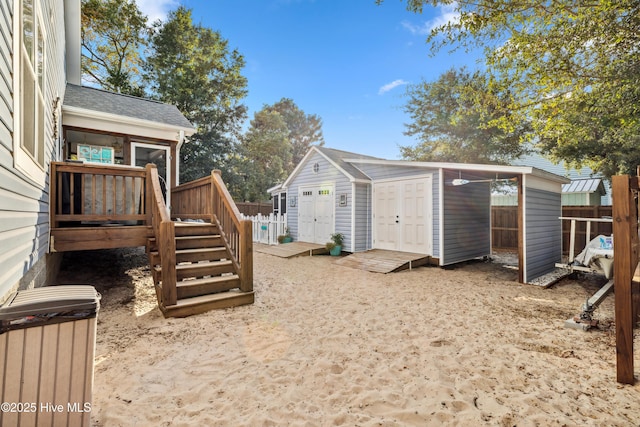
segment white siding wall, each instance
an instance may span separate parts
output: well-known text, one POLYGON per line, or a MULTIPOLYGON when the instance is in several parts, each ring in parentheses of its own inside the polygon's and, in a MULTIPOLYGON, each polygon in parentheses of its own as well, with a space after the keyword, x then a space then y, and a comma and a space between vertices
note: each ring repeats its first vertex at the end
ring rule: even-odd
POLYGON ((355 219, 355 242, 353 252, 366 251, 372 247, 371 234, 372 226, 371 221, 372 217, 371 184, 356 184, 356 193, 355 198, 356 202, 355 219))
MULTIPOLYGON (((348 178, 343 174, 321 155, 315 152, 302 166, 300 170, 293 180, 289 184, 287 191, 287 196, 289 200, 293 197, 298 197, 299 188, 307 186, 317 186, 327 184, 334 185, 335 221, 335 232, 343 233, 345 238, 343 248, 344 251, 350 252, 354 251, 351 239, 351 217, 353 200, 352 185, 348 178), (339 206, 339 198, 340 194, 347 194, 347 206, 343 207, 339 206), (313 166, 317 162, 319 166, 318 173, 314 173, 313 166)), ((288 226, 291 234, 294 240, 298 240, 299 231, 298 227, 299 209, 299 199, 295 207, 288 206, 288 226)))
MULTIPOLYGON (((2 76, 0 80, 0 300, 4 299, 8 293, 18 286, 40 285, 47 273, 45 255, 48 249, 48 234, 49 230, 48 213, 49 203, 48 180, 35 180, 17 170, 14 165, 14 148, 13 133, 18 124, 14 122, 14 97, 19 95, 15 88, 19 87, 19 72, 14 73, 13 36, 19 37, 20 29, 13 26, 14 16, 19 3, 12 0, 0 0, 0 72, 2 76), (25 283, 25 275, 31 283, 25 283)), ((35 1, 40 4, 43 14, 46 37, 45 70, 45 161, 47 172, 50 161, 57 149, 56 143, 53 139, 53 104, 57 97, 63 98, 65 84, 64 61, 64 9, 60 1, 52 0, 35 1), (49 19, 49 13, 53 14, 53 20, 49 19)))
MULTIPOLYGON (((432 199, 433 219, 432 223, 433 237, 433 256, 437 258, 440 256, 439 243, 440 242, 439 235, 440 226, 439 207, 440 200, 439 193, 439 171, 435 169, 429 169, 414 167, 387 165, 359 164, 355 165, 374 181, 377 180, 417 176, 432 175, 432 199)), ((371 248, 371 227, 369 227, 369 239, 368 248, 371 248)), ((369 197, 370 205, 369 212, 371 212, 371 193, 369 197)))

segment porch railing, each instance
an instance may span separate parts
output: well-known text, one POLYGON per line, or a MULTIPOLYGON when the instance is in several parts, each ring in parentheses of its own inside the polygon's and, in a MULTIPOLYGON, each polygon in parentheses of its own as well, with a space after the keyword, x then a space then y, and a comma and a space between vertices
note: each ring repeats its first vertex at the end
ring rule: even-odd
POLYGON ((176 272, 176 259, 175 226, 168 213, 160 185, 157 168, 152 164, 147 164, 146 169, 147 194, 148 220, 152 227, 160 260, 161 270, 161 287, 162 291, 160 297, 164 306, 168 306, 175 305, 177 301, 176 272))
POLYGON ((171 190, 171 197, 172 205, 171 214, 173 218, 188 219, 201 219, 218 225, 223 240, 239 273, 241 284, 240 289, 245 292, 253 291, 252 221, 248 220, 243 220, 223 181, 219 170, 213 170, 211 175, 176 187, 171 190))
POLYGON ((61 162, 52 162, 51 169, 50 189, 54 203, 51 210, 51 228, 57 228, 69 223, 97 224, 110 222, 130 225, 135 224, 143 224, 147 221, 145 191, 147 175, 144 168, 88 164, 77 164, 61 162))

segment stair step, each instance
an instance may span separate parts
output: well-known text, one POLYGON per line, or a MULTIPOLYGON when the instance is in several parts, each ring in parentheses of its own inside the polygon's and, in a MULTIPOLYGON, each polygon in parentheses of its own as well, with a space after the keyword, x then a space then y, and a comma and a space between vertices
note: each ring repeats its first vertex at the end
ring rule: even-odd
POLYGON ((183 299, 179 299, 175 305, 167 306, 159 306, 165 317, 183 317, 203 313, 215 309, 234 307, 247 304, 252 304, 254 301, 254 292, 244 292, 233 290, 234 291, 221 292, 216 294, 206 295, 183 299))
POLYGON ((147 238, 146 250, 147 252, 148 253, 152 251, 157 251, 156 239, 153 237, 151 238, 147 238))
POLYGON ((202 248, 182 249, 176 251, 176 263, 186 262, 209 261, 215 261, 229 257, 225 247, 212 247, 210 248, 202 248))
POLYGON ((226 291, 240 287, 240 280, 238 275, 233 274, 233 275, 220 276, 205 278, 178 281, 176 285, 177 291, 178 299, 188 298, 198 296, 226 291))
POLYGON ((175 222, 175 236, 193 236, 212 235, 216 235, 220 234, 219 230, 217 225, 208 223, 199 223, 179 222, 175 222))
MULTIPOLYGON (((222 259, 230 259, 225 247, 215 247, 213 248, 197 248, 176 250, 176 263, 207 261, 218 261, 222 259)), ((160 259, 158 251, 152 251, 148 253, 150 264, 153 266, 159 265, 160 259)))
MULTIPOLYGON (((188 278, 198 278, 206 276, 219 276, 225 273, 235 273, 235 268, 231 260, 225 260, 223 261, 209 261, 196 263, 182 264, 176 265, 176 275, 178 281, 188 278)), ((159 266, 154 268, 157 272, 161 272, 161 268, 159 266)))
POLYGON ((179 236, 175 238, 176 249, 190 249, 199 248, 218 247, 223 246, 222 236, 218 235, 199 235, 195 236, 179 236))

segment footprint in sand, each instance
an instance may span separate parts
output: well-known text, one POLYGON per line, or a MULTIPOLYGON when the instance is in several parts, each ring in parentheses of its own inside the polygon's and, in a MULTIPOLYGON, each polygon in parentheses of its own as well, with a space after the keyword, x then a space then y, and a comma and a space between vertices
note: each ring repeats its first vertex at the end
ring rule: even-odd
POLYGON ((263 363, 267 363, 278 359, 284 356, 291 344, 291 339, 286 331, 276 323, 270 323, 262 321, 258 321, 250 324, 245 328, 243 335, 243 339, 247 352, 250 356, 263 363))

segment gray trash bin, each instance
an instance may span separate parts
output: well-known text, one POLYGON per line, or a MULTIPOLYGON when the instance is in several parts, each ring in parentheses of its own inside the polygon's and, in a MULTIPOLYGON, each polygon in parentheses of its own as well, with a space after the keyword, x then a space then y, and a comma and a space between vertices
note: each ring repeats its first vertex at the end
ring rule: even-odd
POLYGON ((39 288, 16 292, 0 309, 0 375, 2 379, 0 418, 0 426, 89 426, 94 366, 97 315, 100 296, 92 286, 82 285, 66 285, 39 288))

